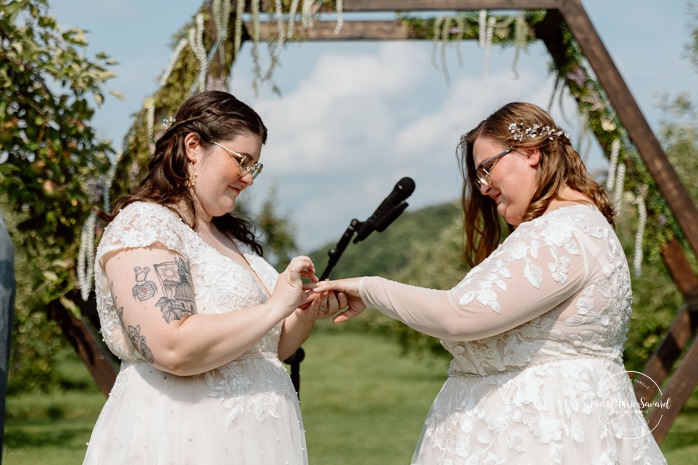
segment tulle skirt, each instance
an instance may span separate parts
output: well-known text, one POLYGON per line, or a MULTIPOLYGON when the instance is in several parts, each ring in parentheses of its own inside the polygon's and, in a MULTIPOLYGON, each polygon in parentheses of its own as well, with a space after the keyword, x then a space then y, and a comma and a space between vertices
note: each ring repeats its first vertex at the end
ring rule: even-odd
POLYGON ((123 364, 114 387, 95 425, 87 450, 83 465, 137 465, 141 464, 204 465, 238 464, 251 465, 307 465, 306 444, 298 399, 284 365, 276 357, 261 357, 232 362, 225 366, 204 375, 180 377, 159 371, 146 364, 123 364))

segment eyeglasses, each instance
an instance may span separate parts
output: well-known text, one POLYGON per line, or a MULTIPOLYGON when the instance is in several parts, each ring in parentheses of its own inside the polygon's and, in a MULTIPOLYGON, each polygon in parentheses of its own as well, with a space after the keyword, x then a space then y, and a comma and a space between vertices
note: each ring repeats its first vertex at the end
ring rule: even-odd
POLYGON ((241 171, 241 178, 251 173, 253 180, 261 173, 264 165, 258 162, 254 162, 252 158, 246 155, 241 154, 223 146, 215 141, 211 141, 211 143, 223 149, 236 161, 241 171))
POLYGON ((513 147, 509 147, 509 148, 498 154, 486 160, 477 168, 476 173, 475 185, 479 190, 483 187, 491 187, 491 176, 490 174, 499 159, 511 152, 513 149, 513 147))

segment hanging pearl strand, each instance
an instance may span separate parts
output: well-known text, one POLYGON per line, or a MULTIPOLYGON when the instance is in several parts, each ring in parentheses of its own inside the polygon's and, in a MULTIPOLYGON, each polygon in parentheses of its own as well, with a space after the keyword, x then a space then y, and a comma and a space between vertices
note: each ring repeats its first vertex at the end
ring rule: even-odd
POLYGON ((620 162, 618 168, 617 166, 617 171, 615 183, 615 188, 613 198, 613 204, 617 214, 619 215, 621 213, 622 205, 622 200, 624 184, 624 180, 626 172, 626 165, 620 162))
POLYGON ((343 0, 336 0, 335 5, 336 6, 337 22, 336 26, 334 30, 334 35, 338 35, 343 25, 343 0))
POLYGON ((439 69, 440 67, 437 61, 437 54, 439 41, 441 34, 441 29, 442 24, 445 19, 444 17, 437 17, 434 21, 432 35, 433 36, 432 43, 432 64, 434 68, 439 69))
POLYGON ((236 6, 235 26, 234 37, 234 54, 237 58, 242 42, 242 32, 243 18, 245 6, 245 0, 238 0, 236 6))
POLYGON ((81 295, 83 301, 88 301, 92 287, 92 281, 94 274, 94 244, 96 221, 96 213, 92 211, 85 222, 81 230, 80 243, 78 258, 77 276, 81 295))
POLYGON ((103 200, 103 210, 108 211, 111 207, 111 201, 110 194, 113 183, 116 173, 118 165, 123 157, 123 152, 119 152, 113 162, 107 174, 104 191, 103 200))
POLYGON ((283 48, 285 44, 286 32, 285 27, 285 23, 283 19, 283 7, 282 0, 275 0, 275 6, 274 19, 276 23, 277 29, 277 38, 273 56, 277 58, 283 48))
POLYGON ((481 9, 479 12, 478 24, 479 38, 479 47, 484 48, 486 44, 487 18, 487 10, 481 9))
POLYGON ((647 186, 642 186, 641 190, 633 201, 633 203, 637 205, 638 213, 638 224, 635 236, 634 249, 635 247, 633 265, 636 276, 641 276, 643 257, 644 253, 643 249, 644 235, 647 219, 647 211, 645 202, 645 198, 647 194, 647 186))
POLYGON ((459 65, 462 67, 463 63, 460 47, 462 41, 464 36, 466 24, 465 23, 465 18, 461 15, 459 15, 454 18, 458 32, 456 38, 456 52, 459 65))
POLYGON ((520 11, 517 16, 515 22, 514 34, 515 52, 512 64, 512 68, 515 78, 518 79, 519 75, 517 67, 521 51, 527 49, 527 44, 526 40, 529 28, 525 18, 524 12, 520 11))
POLYGON ((289 10, 289 16, 287 32, 287 38, 291 38, 293 35, 295 27, 295 18, 297 13, 300 0, 292 0, 289 10))
POLYGON ((270 63, 265 74, 264 80, 270 80, 275 69, 278 64, 280 55, 285 44, 286 35, 285 24, 283 17, 283 7, 282 0, 275 0, 275 9, 273 18, 276 24, 277 30, 277 37, 275 41, 275 44, 270 55, 270 63))
POLYGON ((483 69, 483 88, 487 90, 490 71, 490 58, 492 42, 494 33, 494 29, 496 18, 492 16, 488 18, 487 23, 486 33, 485 48, 485 53, 483 69))
POLYGON ((174 67, 178 60, 180 55, 188 43, 188 39, 181 39, 178 43, 168 64, 165 71, 161 77, 159 81, 159 85, 162 86, 166 85, 168 79, 174 67))
POLYGON ((302 5, 302 24, 305 29, 310 29, 313 25, 313 10, 314 0, 303 0, 302 5))
MULTIPOLYGON (((95 252, 94 246, 96 233, 96 221, 97 217, 96 212, 92 211, 85 222, 81 230, 78 258, 77 275, 79 288, 83 301, 87 301, 92 290, 94 274, 95 252)), ((103 198, 103 210, 108 211, 111 202, 110 197, 110 192, 115 176, 117 167, 122 157, 122 152, 120 152, 112 163, 105 179, 103 198)))
POLYGON ((615 181, 616 171, 620 149, 620 143, 619 139, 614 139, 611 146, 611 151, 609 164, 609 168, 606 181, 606 191, 609 192, 613 191, 615 181))
POLYGON ((206 89, 206 77, 208 73, 208 62, 206 50, 203 43, 204 23, 204 15, 200 13, 196 17, 196 27, 190 28, 189 33, 189 44, 195 56, 199 62, 200 68, 197 80, 199 90, 202 91, 206 89))
POLYGON ((217 30, 217 34, 216 45, 220 53, 221 61, 224 61, 225 53, 225 45, 227 41, 229 22, 231 4, 229 0, 213 0, 212 9, 215 17, 214 18, 217 30))
POLYGON ((442 71, 447 85, 450 84, 450 77, 448 73, 447 61, 446 54, 446 48, 448 41, 450 31, 451 17, 446 17, 443 21, 441 28, 440 34, 441 42, 441 50, 440 57, 442 65, 442 71))
POLYGON ((259 89, 259 85, 262 75, 260 60, 258 49, 259 37, 260 33, 259 14, 260 0, 252 0, 251 7, 253 26, 252 37, 253 41, 252 46, 252 54, 254 66, 253 75, 253 88, 256 94, 259 89))
POLYGON ((144 100, 144 107, 146 111, 146 129, 150 148, 153 149, 154 137, 154 114, 155 110, 154 99, 151 97, 149 97, 144 100))

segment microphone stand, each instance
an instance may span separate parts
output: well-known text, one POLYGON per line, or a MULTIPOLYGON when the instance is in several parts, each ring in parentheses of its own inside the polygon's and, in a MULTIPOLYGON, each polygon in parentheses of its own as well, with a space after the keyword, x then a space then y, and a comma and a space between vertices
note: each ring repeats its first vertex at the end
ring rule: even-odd
POLYGON ((329 260, 326 268, 318 280, 322 281, 328 278, 330 273, 349 244, 353 236, 362 223, 356 219, 352 219, 349 226, 336 246, 328 251, 329 260))
MULTIPOLYGON (((362 222, 356 219, 352 219, 348 227, 335 247, 328 251, 329 260, 328 264, 319 279, 321 281, 327 279, 332 270, 351 241, 354 235, 361 226, 370 221, 362 222)), ((365 237, 356 237, 354 244, 364 239, 373 230, 382 232, 405 210, 408 205, 405 201, 402 201, 390 210, 374 224, 371 220, 370 222, 373 227, 365 237)), ((283 362, 290 365, 291 373, 291 379, 295 389, 300 400, 300 365, 306 354, 301 346, 283 362)))
MULTIPOLYGON (((357 219, 353 219, 336 246, 328 251, 329 260, 328 264, 319 279, 321 281, 327 279, 330 273, 349 244, 357 229, 362 224, 357 219)), ((305 357, 305 352, 301 346, 290 356, 283 361, 290 366, 291 374, 291 380, 300 399, 300 364, 305 357)))

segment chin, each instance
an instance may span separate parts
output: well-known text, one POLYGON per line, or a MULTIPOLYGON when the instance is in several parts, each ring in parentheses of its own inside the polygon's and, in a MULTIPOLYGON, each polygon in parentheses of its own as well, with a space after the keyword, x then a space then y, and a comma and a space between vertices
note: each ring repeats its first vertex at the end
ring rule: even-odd
POLYGON ((522 223, 522 215, 515 213, 510 212, 512 211, 507 211, 506 207, 502 203, 498 207, 498 212, 505 220, 509 225, 516 227, 522 223))

